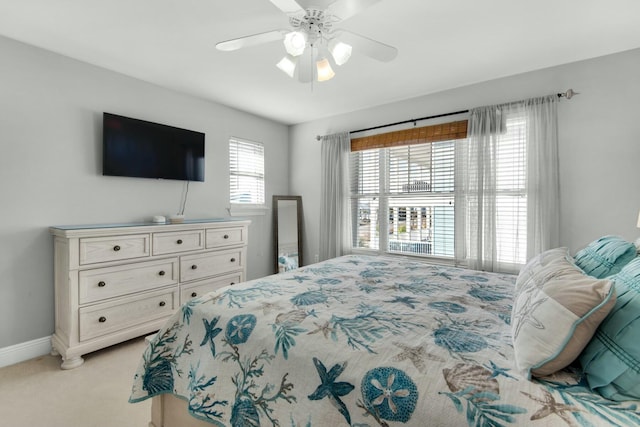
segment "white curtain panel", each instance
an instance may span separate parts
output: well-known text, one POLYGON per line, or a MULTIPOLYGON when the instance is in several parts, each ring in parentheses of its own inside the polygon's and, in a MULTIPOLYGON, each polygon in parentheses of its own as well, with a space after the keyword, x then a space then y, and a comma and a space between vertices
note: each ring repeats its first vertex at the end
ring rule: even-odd
POLYGON ((560 246, 559 182, 558 137, 557 108, 558 98, 555 94, 546 97, 531 99, 525 102, 525 109, 527 116, 527 201, 527 261, 543 251, 560 246))
POLYGON ((495 236, 495 200, 495 191, 489 191, 496 186, 495 168, 492 166, 496 159, 496 145, 504 125, 503 110, 496 106, 476 108, 470 111, 468 126, 467 139, 458 141, 456 145, 455 162, 456 183, 455 200, 455 254, 456 262, 466 264, 469 268, 490 271, 497 271, 495 240, 488 236, 495 236))
POLYGON ((351 228, 349 194, 349 172, 350 136, 348 132, 344 132, 322 137, 321 148, 321 195, 320 218, 320 242, 319 257, 321 261, 350 253, 351 247, 351 228))
POLYGON ((459 142, 456 147, 456 202, 455 229, 456 237, 455 254, 456 262, 477 270, 508 272, 517 272, 521 266, 534 255, 558 245, 559 225, 559 200, 557 122, 557 96, 553 95, 504 105, 481 107, 470 110, 467 139, 459 142), (507 220, 511 229, 506 244, 503 230, 506 219, 498 217, 506 209, 512 209, 507 220), (516 182, 520 176, 522 184, 514 184, 512 189, 505 191, 503 178, 506 172, 516 182), (510 152, 506 145, 517 146, 517 140, 524 141, 524 153, 510 152), (522 165, 522 171, 517 170, 518 160, 522 165), (505 167, 514 169, 505 171, 505 167))

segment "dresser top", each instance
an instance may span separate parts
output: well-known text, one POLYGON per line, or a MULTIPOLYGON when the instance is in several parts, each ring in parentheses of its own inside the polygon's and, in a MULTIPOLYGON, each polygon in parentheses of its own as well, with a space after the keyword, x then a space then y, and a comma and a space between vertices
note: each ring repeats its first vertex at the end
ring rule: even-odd
POLYGON ((162 223, 146 222, 117 223, 97 224, 70 225, 50 226, 50 232, 55 235, 70 235, 90 231, 96 232, 103 231, 108 233, 120 230, 125 233, 130 232, 145 231, 166 231, 177 230, 188 228, 196 228, 200 226, 240 226, 247 225, 251 222, 245 219, 233 218, 211 218, 207 219, 186 219, 181 223, 175 223, 166 222, 162 223))

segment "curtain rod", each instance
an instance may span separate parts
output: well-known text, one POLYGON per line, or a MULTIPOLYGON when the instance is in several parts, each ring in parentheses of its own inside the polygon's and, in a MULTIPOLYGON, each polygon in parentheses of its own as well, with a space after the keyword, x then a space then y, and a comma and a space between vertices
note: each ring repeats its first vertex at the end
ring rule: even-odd
MULTIPOLYGON (((463 110, 452 112, 434 115, 392 123, 377 126, 356 130, 348 132, 351 134, 357 133, 389 127, 402 124, 410 123, 420 121, 438 118, 460 114, 467 113, 469 112, 468 108, 467 110, 463 110)), ((558 98, 562 98, 571 99, 575 95, 580 94, 570 89, 565 92, 556 94, 558 98)), ((317 135, 316 138, 318 141, 322 139, 322 135, 317 135)))
POLYGON ((382 125, 351 131, 348 133, 352 134, 382 128, 389 127, 401 124, 409 123, 431 119, 466 113, 470 112, 468 110, 462 110, 453 112, 434 115, 413 119, 382 125))

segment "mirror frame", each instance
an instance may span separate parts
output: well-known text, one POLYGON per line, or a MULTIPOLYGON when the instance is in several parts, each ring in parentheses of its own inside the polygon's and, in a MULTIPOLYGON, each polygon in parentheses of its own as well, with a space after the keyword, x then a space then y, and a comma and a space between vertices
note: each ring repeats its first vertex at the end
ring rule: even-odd
POLYGON ((296 202, 297 230, 298 258, 298 265, 299 267, 303 266, 302 229, 302 200, 301 196, 293 196, 273 195, 272 200, 272 207, 273 227, 274 237, 273 235, 274 247, 275 273, 279 273, 278 255, 278 202, 282 200, 287 202, 287 200, 296 202))

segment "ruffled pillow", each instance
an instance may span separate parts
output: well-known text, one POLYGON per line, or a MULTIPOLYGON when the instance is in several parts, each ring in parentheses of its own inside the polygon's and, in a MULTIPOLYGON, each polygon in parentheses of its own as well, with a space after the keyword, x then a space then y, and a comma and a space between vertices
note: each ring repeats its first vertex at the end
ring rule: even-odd
POLYGON ((557 248, 545 252, 532 259, 521 271, 517 279, 511 322, 516 364, 527 376, 544 376, 560 370, 574 361, 589 342, 600 323, 612 308, 615 302, 615 292, 611 281, 606 279, 597 279, 587 275, 575 265, 567 248, 557 248))
POLYGON ((579 359, 590 387, 605 397, 616 401, 640 399, 640 258, 636 258, 628 264, 616 275, 612 277, 617 295, 617 302, 609 314, 600 325, 591 341, 580 356, 579 359))
POLYGON ((627 241, 617 236, 604 236, 594 241, 576 254, 574 258, 576 265, 589 275, 598 278, 604 278, 617 273, 628 263, 636 257, 637 250, 635 244, 627 241))

